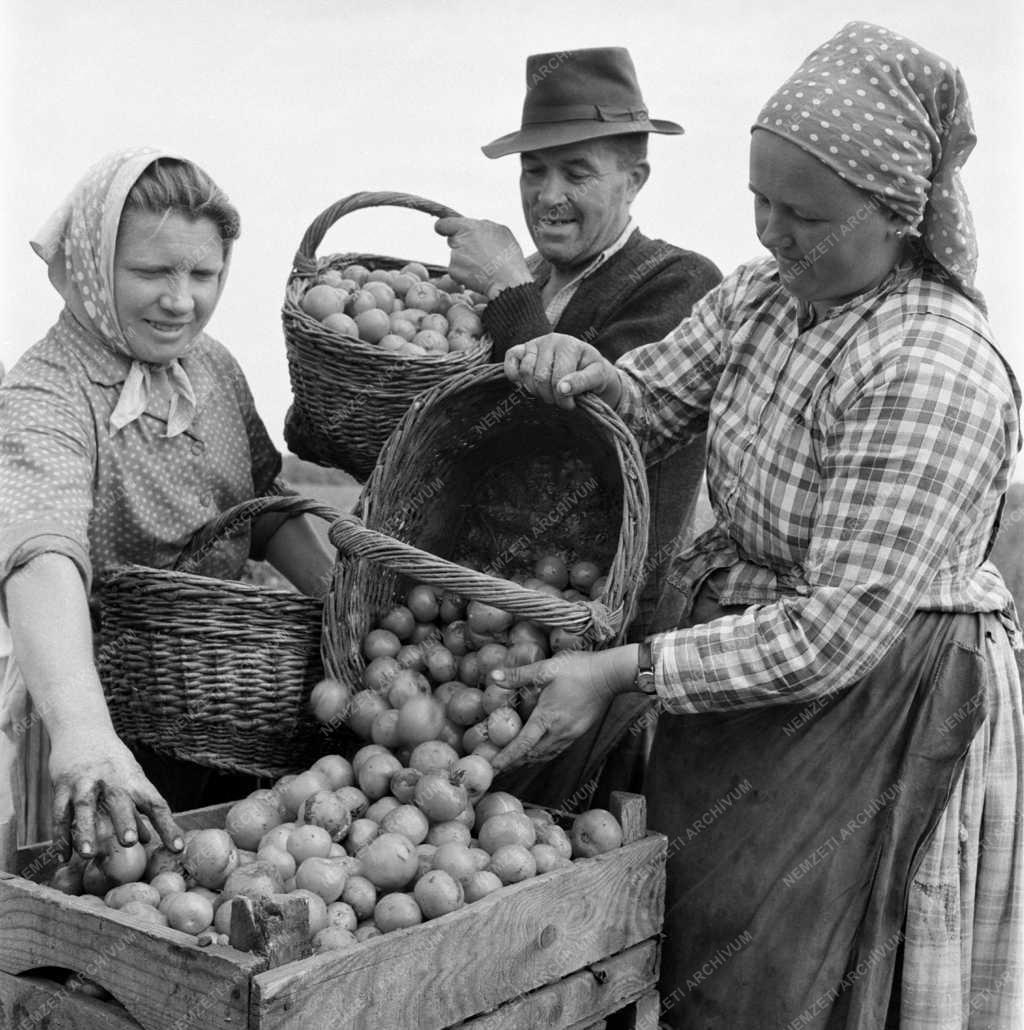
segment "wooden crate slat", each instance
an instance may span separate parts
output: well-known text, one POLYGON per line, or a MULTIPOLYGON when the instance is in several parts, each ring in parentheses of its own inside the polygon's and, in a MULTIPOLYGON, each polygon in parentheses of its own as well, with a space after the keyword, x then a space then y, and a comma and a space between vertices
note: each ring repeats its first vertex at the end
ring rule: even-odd
POLYGON ((30 977, 16 977, 0 971, 0 1026, 8 1030, 140 1030, 139 1025, 117 1006, 69 990, 51 981, 30 977))
POLYGON ((59 967, 84 974, 110 992, 146 1030, 170 1030, 185 1012, 200 1013, 204 1024, 232 1030, 247 1028, 251 976, 262 960, 227 948, 200 948, 189 936, 163 927, 141 925, 111 909, 101 913, 60 892, 5 873, 0 873, 0 971, 15 975, 46 967, 59 967))
POLYGON ((401 1030, 441 1030, 659 934, 663 917, 666 838, 651 835, 615 851, 524 882, 442 918, 366 941, 360 947, 278 967, 253 977, 252 1030, 401 1030))
POLYGON ((540 1028, 588 1025, 623 1008, 649 992, 657 982, 659 946, 657 939, 651 939, 593 966, 573 974, 557 982, 512 1000, 490 1013, 469 1019, 459 1025, 459 1030, 536 1030, 540 1028), (595 972, 606 978, 602 984, 595 972))
POLYGON ((656 989, 646 993, 638 999, 631 1013, 623 1030, 658 1030, 661 1013, 661 1005, 660 994, 656 989))

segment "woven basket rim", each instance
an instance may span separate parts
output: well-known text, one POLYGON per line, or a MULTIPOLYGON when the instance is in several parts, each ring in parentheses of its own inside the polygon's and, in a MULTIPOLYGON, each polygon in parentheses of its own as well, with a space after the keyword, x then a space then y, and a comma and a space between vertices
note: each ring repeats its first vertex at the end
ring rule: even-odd
POLYGON ((98 582, 101 591, 117 587, 126 582, 142 580, 148 580, 155 583, 162 582, 187 584, 199 588, 204 587, 213 592, 236 593, 243 596, 279 598, 283 600, 295 600, 313 605, 322 604, 321 600, 304 594, 297 590, 277 587, 272 587, 236 580, 231 580, 171 569, 162 569, 134 563, 124 563, 111 567, 98 582))
MULTIPOLYGON (((578 415, 590 420, 606 436, 610 451, 614 450, 619 466, 622 508, 615 549, 607 574, 623 581, 610 584, 608 604, 615 610, 621 608, 622 622, 614 640, 621 639, 635 610, 637 580, 646 556, 649 504, 646 475, 636 440, 614 410, 596 397, 586 396, 578 399, 578 415), (625 568, 615 569, 620 559, 625 568)), ((506 378, 502 366, 494 364, 468 370, 422 393, 415 399, 386 442, 376 466, 360 497, 357 510, 364 518, 368 528, 376 529, 382 526, 389 513, 381 509, 381 496, 397 485, 391 482, 392 467, 399 464, 403 450, 415 445, 418 426, 436 411, 443 412, 446 403, 452 403, 456 395, 470 397, 475 388, 507 385, 510 397, 516 389, 506 378)), ((347 650, 362 667, 366 664, 358 657, 358 646, 354 649, 338 635, 353 631, 340 618, 347 600, 341 596, 340 579, 345 573, 340 555, 335 567, 334 584, 325 602, 322 656, 327 674, 345 679, 343 650, 347 650)), ((402 536, 402 540, 419 547, 419 541, 402 536)), ((355 689, 361 689, 361 681, 349 683, 355 689)), ((467 596, 473 597, 472 590, 460 589, 467 596)), ((486 575, 497 584, 501 578, 486 575)), ((537 591, 538 598, 546 596, 537 591)))

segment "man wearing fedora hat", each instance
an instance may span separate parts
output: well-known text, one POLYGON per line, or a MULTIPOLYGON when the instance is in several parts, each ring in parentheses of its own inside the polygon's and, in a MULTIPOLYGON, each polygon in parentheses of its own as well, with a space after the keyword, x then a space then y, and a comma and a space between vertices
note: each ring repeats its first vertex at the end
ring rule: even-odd
MULTIPOLYGON (((526 258, 509 228, 490 221, 456 217, 439 219, 435 230, 449 238, 452 277, 489 297, 482 322, 493 343, 493 360, 501 361, 510 346, 556 331, 585 339, 612 361, 637 346, 659 340, 688 315, 692 304, 721 279, 718 269, 704 256, 643 235, 631 219, 630 206, 651 173, 647 155, 648 133, 681 135, 681 125, 649 117, 628 50, 619 46, 530 55, 526 62, 526 89, 521 128, 482 147, 490 159, 520 153, 520 189, 524 216, 537 253, 526 258)), ((629 637, 636 640, 649 633, 673 543, 692 514, 704 469, 704 438, 700 438, 648 470, 652 513, 647 564, 649 575, 629 637)), ((575 779, 596 771, 611 739, 637 720, 638 712, 612 712, 607 726, 581 758, 581 773, 543 777, 561 801, 575 779)))

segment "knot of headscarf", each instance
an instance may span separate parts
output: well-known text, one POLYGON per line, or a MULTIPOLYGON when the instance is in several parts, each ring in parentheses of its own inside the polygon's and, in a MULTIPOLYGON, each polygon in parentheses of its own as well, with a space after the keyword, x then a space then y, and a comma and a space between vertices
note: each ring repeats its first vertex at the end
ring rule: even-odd
POLYGON ((763 107, 753 128, 771 131, 808 151, 848 183, 871 195, 906 222, 910 231, 920 236, 924 251, 964 295, 984 308, 984 300, 974 286, 977 263, 977 247, 969 202, 958 173, 976 143, 966 86, 957 67, 887 28, 863 22, 851 22, 822 46, 815 49, 763 107))
POLYGON ((187 430, 196 415, 196 397, 187 373, 177 359, 163 366, 153 366, 135 359, 116 314, 114 275, 117 235, 127 196, 143 171, 157 158, 183 158, 149 147, 122 150, 109 155, 92 167, 31 240, 32 249, 47 263, 50 280, 85 333, 98 337, 105 346, 131 362, 109 423, 115 433, 141 416, 154 398, 154 380, 160 379, 160 392, 169 394, 166 435, 171 438, 187 430), (153 374, 156 368, 164 369, 166 376, 153 374))

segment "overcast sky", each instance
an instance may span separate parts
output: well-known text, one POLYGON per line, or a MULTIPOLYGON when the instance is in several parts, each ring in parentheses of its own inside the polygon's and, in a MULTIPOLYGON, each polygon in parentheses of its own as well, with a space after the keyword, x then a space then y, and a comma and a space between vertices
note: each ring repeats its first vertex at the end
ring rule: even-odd
MULTIPOLYGON (((614 2, 377 0, 362 4, 322 0, 166 0, 151 4, 130 0, 1 0, 0 41, 5 155, 2 170, 0 272, 0 362, 9 365, 54 322, 60 303, 26 241, 90 164, 114 147, 143 143, 159 145, 193 158, 212 173, 241 210, 243 228, 229 282, 209 330, 235 352, 250 380, 259 409, 278 444, 290 395, 279 311, 292 258, 306 226, 324 207, 356 190, 396 190, 420 194, 470 215, 503 221, 528 243, 517 194, 518 159, 486 160, 480 145, 519 126, 526 54, 603 45, 628 46, 651 114, 683 123, 685 136, 652 138, 652 178, 633 207, 643 231, 704 253, 726 271, 758 252, 747 185, 748 129, 760 106, 808 52, 852 18, 881 22, 961 65, 970 92, 980 142, 963 173, 974 206, 981 256, 979 280, 1001 348, 1019 372, 1024 374, 1024 320, 1020 271, 1024 216, 1021 196, 1024 16, 1019 0, 983 0, 954 4, 913 0, 746 3, 614 2)), ((376 208, 346 217, 329 232, 320 252, 356 251, 447 263, 446 248, 425 214, 376 208)))

